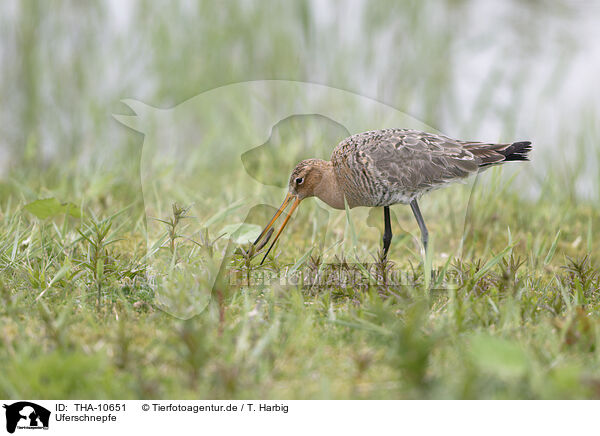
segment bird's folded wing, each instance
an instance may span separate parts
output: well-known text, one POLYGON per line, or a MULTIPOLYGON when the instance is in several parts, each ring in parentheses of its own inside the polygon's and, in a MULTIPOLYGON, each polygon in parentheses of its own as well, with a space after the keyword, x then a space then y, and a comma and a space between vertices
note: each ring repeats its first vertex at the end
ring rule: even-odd
POLYGON ((371 146, 373 150, 371 154, 375 168, 390 184, 397 185, 415 192, 432 189, 466 177, 478 171, 481 159, 465 148, 462 143, 444 136, 415 131, 399 131, 390 131, 390 132, 371 146))

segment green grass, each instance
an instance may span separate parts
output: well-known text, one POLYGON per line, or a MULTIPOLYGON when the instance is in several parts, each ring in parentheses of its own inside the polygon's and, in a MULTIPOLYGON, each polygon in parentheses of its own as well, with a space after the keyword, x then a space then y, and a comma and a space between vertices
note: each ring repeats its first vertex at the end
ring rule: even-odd
MULTIPOLYGON (((256 254, 239 249, 228 266, 229 273, 246 279, 252 275, 294 266, 298 271, 331 273, 326 286, 249 286, 229 286, 227 280, 217 281, 208 307, 199 315, 183 321, 162 311, 149 276, 144 219, 138 207, 126 207, 110 188, 99 194, 111 198, 112 207, 84 206, 82 215, 56 202, 57 214, 38 220, 21 202, 6 201, 0 216, 0 358, 4 363, 0 383, 0 396, 14 398, 437 398, 594 398, 600 395, 599 347, 600 278, 595 261, 599 256, 591 217, 599 213, 594 204, 544 198, 534 202, 524 200, 498 172, 481 175, 498 184, 474 190, 468 221, 470 225, 461 257, 444 257, 437 249, 431 262, 432 276, 428 279, 412 238, 395 228, 390 264, 376 263, 360 286, 352 287, 337 281, 329 265, 322 265, 315 250, 308 255, 313 225, 310 219, 294 221, 263 267, 256 254), (385 278, 404 273, 410 280, 408 284, 385 284, 385 278)), ((191 268, 215 235, 206 234, 193 243, 177 233, 187 211, 174 207, 172 217, 164 217, 160 256, 191 268)), ((423 200, 436 247, 457 243, 447 208, 435 206, 447 194, 464 188, 450 187, 423 200)), ((376 259, 380 233, 372 227, 357 234, 359 259, 376 259)), ((403 229, 417 230, 401 206, 394 209, 403 229)), ((211 242, 216 252, 223 249, 226 239, 211 242)), ((334 222, 345 222, 346 212, 334 216, 334 222)), ((306 204, 305 217, 313 210, 306 204)))

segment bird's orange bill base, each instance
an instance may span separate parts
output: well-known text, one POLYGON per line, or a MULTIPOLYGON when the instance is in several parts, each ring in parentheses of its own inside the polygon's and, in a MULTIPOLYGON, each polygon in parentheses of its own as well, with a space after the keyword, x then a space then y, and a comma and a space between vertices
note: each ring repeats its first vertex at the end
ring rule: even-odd
MULTIPOLYGON (((297 197, 290 194, 289 193, 282 205, 275 215, 271 221, 267 226, 263 232, 264 234, 272 226, 275 221, 287 206, 292 198, 296 199, 295 200, 291 207, 291 208, 278 231, 273 241, 269 247, 261 261, 261 265, 263 264, 267 256, 277 241, 280 235, 287 224, 293 213, 298 206, 301 200, 297 197)), ((260 239, 260 237, 256 240, 260 239)))
POLYGON ((266 226, 257 238, 253 244, 254 245, 256 246, 261 239, 268 231, 277 219, 286 208, 293 196, 292 194, 288 193, 281 206, 280 207, 266 226))

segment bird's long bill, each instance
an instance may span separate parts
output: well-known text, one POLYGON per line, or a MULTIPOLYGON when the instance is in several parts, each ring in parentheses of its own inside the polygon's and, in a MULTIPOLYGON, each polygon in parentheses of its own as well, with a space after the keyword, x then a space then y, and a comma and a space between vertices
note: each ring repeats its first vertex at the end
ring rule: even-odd
POLYGON ((263 237, 269 230, 277 219, 286 208, 290 201, 294 197, 289 192, 281 205, 272 218, 260 234, 255 241, 253 245, 256 246, 263 237))
POLYGON ((288 193, 285 199, 282 204, 273 217, 261 233, 254 243, 255 246, 261 239, 264 235, 268 233, 270 229, 278 218, 285 210, 289 204, 292 199, 295 199, 290 210, 283 222, 271 244, 265 254, 260 264, 262 264, 273 247, 278 239, 283 230, 287 224, 293 213, 300 203, 300 199, 292 194, 288 193))

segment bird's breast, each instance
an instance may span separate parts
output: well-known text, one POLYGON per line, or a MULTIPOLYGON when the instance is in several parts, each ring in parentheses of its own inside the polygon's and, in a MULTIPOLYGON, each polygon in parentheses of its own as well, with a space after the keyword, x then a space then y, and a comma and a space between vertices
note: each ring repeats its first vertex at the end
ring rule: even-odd
POLYGON ((409 196, 401 193, 396 193, 382 175, 373 164, 372 160, 364 153, 354 153, 337 160, 333 164, 338 184, 342 190, 347 201, 350 207, 355 207, 362 206, 371 207, 386 206, 390 204, 410 201, 409 196))

